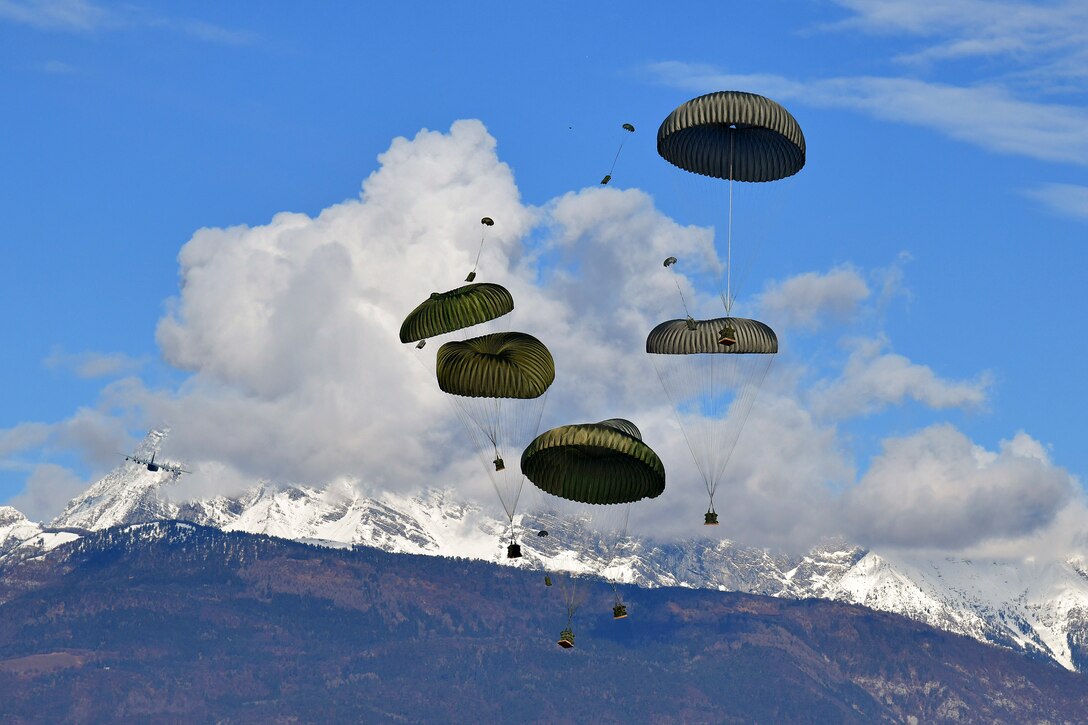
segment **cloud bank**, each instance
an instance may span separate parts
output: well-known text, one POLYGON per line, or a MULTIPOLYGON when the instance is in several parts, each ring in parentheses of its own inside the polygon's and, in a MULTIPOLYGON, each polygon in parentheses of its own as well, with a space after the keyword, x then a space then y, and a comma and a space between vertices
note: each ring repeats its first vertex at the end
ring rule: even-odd
MULTIPOLYGON (((165 360, 190 374, 178 390, 152 389, 135 376, 111 383, 103 390, 100 406, 56 424, 26 424, 0 432, 0 456, 15 459, 34 449, 75 451, 95 466, 109 469, 127 431, 168 422, 173 430, 164 454, 195 470, 182 480, 178 495, 230 493, 261 479, 277 483, 351 482, 368 492, 451 487, 499 512, 498 502, 447 401, 436 385, 431 361, 436 344, 419 351, 397 339, 401 320, 431 292, 460 286, 480 247, 482 215, 496 220, 486 231, 477 279, 505 284, 516 306, 505 325, 537 336, 553 351, 557 373, 540 428, 621 416, 633 420, 665 463, 669 482, 663 495, 632 510, 633 528, 660 536, 689 537, 706 504, 706 495, 674 416, 643 350, 646 331, 663 319, 683 316, 677 284, 696 315, 715 315, 715 295, 691 281, 718 265, 710 230, 682 225, 662 214, 643 191, 594 187, 568 193, 537 208, 522 203, 511 169, 497 156, 495 140, 479 121, 457 121, 447 132, 429 131, 394 140, 356 198, 331 205, 315 217, 282 212, 265 225, 200 229, 178 253, 182 287, 158 325, 157 339, 165 360), (664 270, 661 259, 676 255, 686 263, 664 270)), ((936 370, 889 350, 888 339, 855 339, 840 362, 783 357, 757 402, 716 497, 723 533, 743 543, 797 550, 836 533, 859 542, 956 548, 1035 535, 1053 525, 1072 498, 1070 475, 1049 461, 1039 443, 1022 433, 990 453, 945 422, 886 442, 883 451, 862 474, 838 429, 842 421, 910 401, 926 409, 977 408, 986 402, 989 380, 946 380, 936 370)), ((887 289, 874 296, 861 271, 844 266, 767 283, 756 305, 797 328, 846 329, 887 301, 887 289)), ((39 511, 59 510, 74 484, 68 472, 30 461, 33 472, 21 501, 39 511)))

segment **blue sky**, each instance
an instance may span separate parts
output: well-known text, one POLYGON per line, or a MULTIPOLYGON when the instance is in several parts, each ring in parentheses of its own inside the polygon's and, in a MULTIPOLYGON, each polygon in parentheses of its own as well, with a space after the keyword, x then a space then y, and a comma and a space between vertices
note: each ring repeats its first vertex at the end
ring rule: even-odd
MULTIPOLYGON (((125 4, 0 0, 1 241, 0 498, 44 519, 104 471, 150 426, 171 423, 176 456, 203 467, 193 486, 204 492, 262 478, 316 482, 346 475, 374 488, 456 480, 468 470, 389 466, 378 429, 419 430, 410 410, 441 410, 441 402, 393 396, 381 335, 365 336, 353 316, 388 327, 431 290, 460 280, 440 273, 474 254, 481 214, 497 218, 493 269, 520 280, 527 322, 563 319, 552 333, 591 336, 632 366, 626 381, 606 354, 568 352, 571 384, 550 397, 544 425, 625 415, 653 435, 680 491, 690 471, 670 435, 659 391, 639 389, 638 340, 667 300, 654 259, 671 252, 686 260, 693 298, 714 296, 696 273, 714 226, 722 234, 724 186, 671 168, 655 154, 655 128, 675 106, 700 93, 730 89, 766 94, 789 108, 806 133, 809 160, 800 175, 779 183, 735 188, 735 241, 746 272, 738 310, 762 317, 778 330, 784 346, 753 426, 772 442, 801 437, 788 471, 737 464, 735 532, 773 545, 836 532, 909 547, 928 537, 956 549, 986 541, 1022 541, 1072 517, 1088 467, 1081 325, 1088 235, 1088 12, 1081 2, 947 2, 925 10, 906 0, 734 4, 558 3, 543 12, 509 3, 325 4, 125 4), (316 249, 337 224, 366 231, 345 246, 357 273, 345 317, 299 312, 281 339, 243 325, 283 302, 259 241, 295 224, 306 241, 278 250, 316 249), (923 525, 955 499, 963 510, 927 535, 923 525), (325 349, 302 333, 342 318, 325 349), (312 342, 318 364, 295 368, 289 352, 312 342), (626 140, 610 186, 597 188, 621 140, 626 140), (867 523, 876 509, 897 511, 883 533, 867 523), (801 524, 791 503, 801 499, 823 513, 801 524), (284 424, 314 416, 313 441, 284 424), (374 428, 354 416, 397 408, 374 428), (353 412, 321 414, 339 401, 353 412), (314 390, 335 391, 318 407, 314 390), (794 481, 780 491, 768 479, 794 481)), ((457 425, 436 412, 421 441, 452 446, 457 425)), ((695 494, 662 504, 662 519, 699 498, 695 494)))

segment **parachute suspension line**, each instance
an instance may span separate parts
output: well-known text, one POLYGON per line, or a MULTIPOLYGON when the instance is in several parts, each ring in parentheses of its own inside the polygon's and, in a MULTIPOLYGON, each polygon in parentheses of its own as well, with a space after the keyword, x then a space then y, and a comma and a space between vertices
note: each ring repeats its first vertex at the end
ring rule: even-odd
MULTIPOLYGON (((666 384, 665 377, 662 372, 664 366, 668 364, 664 361, 660 364, 654 359, 658 356, 652 355, 651 359, 660 382, 674 410, 681 432, 690 451, 697 464, 697 468, 704 479, 704 483, 709 495, 712 496, 711 483, 704 466, 699 465, 700 459, 697 450, 688 431, 688 427, 683 424, 680 411, 683 401, 680 397, 673 397, 673 392, 670 385, 666 384)), ((691 380, 695 381, 697 377, 691 376, 691 380)))
POLYGON ((481 219, 481 223, 484 227, 476 259, 473 267, 469 274, 466 277, 465 281, 470 283, 474 281, 479 262, 484 244, 487 237, 487 231, 490 226, 493 226, 494 222, 491 218, 486 216, 481 219))
POLYGON ((625 141, 623 138, 620 143, 609 171, 608 173, 608 177, 612 177, 611 176, 617 163, 625 141))
POLYGON ((686 304, 686 301, 683 294, 680 286, 678 280, 674 278, 674 282, 678 291, 684 310, 686 318, 693 319, 686 304))
POLYGON ((733 216, 733 176, 734 142, 735 134, 730 133, 730 140, 729 165, 729 197, 727 231, 727 252, 726 275, 726 296, 724 300, 726 317, 730 315, 731 310, 733 303, 733 299, 731 289, 731 254, 732 238, 733 216))
MULTIPOLYGON (((523 446, 534 438, 539 428, 546 402, 548 391, 545 391, 537 408, 535 418, 525 421, 526 430, 518 429, 515 440, 521 441, 523 446), (531 428, 527 427, 531 424, 531 428)), ((517 473, 510 473, 511 476, 516 477, 517 483, 516 488, 513 492, 511 504, 508 513, 513 528, 513 521, 524 486, 525 477, 520 468, 520 462, 517 462, 517 473)))
MULTIPOLYGON (((602 185, 606 185, 611 181, 614 170, 625 142, 625 138, 622 138, 609 171, 603 178, 600 184, 602 185)), ((623 129, 628 132, 633 133, 635 129, 633 125, 627 123, 623 124, 623 129)))
POLYGON ((486 239, 486 229, 481 238, 477 256, 472 269, 466 278, 467 283, 474 280, 476 276, 476 272, 482 252, 483 245, 486 239))
POLYGON ((513 525, 525 478, 516 460, 516 452, 533 438, 542 416, 546 394, 536 399, 476 398, 452 395, 446 396, 472 441, 472 446, 485 470, 511 526, 513 525))
POLYGON ((613 592, 616 606, 622 603, 615 581, 603 575, 608 570, 618 557, 620 548, 626 540, 629 523, 631 504, 623 504, 624 512, 622 519, 622 523, 618 528, 618 534, 615 540, 606 552, 606 557, 599 573, 602 577, 606 578, 613 592))

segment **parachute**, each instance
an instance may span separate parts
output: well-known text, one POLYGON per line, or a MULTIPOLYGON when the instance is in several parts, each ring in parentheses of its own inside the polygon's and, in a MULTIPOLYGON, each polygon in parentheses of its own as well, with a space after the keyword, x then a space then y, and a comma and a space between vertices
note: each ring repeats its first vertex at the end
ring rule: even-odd
POLYGON ((487 237, 487 228, 494 226, 494 220, 488 216, 483 216, 480 221, 485 228, 482 234, 477 256, 473 267, 464 280, 470 283, 474 281, 476 276, 476 272, 482 252, 483 247, 487 237))
POLYGON ((690 318, 669 320, 658 325, 647 336, 646 347, 662 384, 675 409, 685 439, 705 484, 710 502, 704 524, 718 524, 713 495, 723 476, 760 387, 778 350, 777 336, 768 325, 754 320, 729 317, 697 321, 690 318))
POLYGON ((555 377, 554 363, 550 351, 536 338, 521 331, 489 334, 460 341, 446 342, 438 351, 435 372, 440 389, 449 395, 460 420, 469 434, 510 523, 511 540, 507 552, 509 558, 517 558, 522 554, 513 531, 514 519, 522 489, 524 478, 518 465, 508 465, 536 434, 542 414, 547 391, 555 377))
POLYGON ((400 331, 400 339, 402 343, 422 341, 428 338, 446 334, 492 320, 511 312, 514 307, 512 296, 504 286, 490 283, 476 283, 462 286, 446 292, 434 292, 408 315, 403 322, 400 331))
POLYGON ((522 453, 522 470, 530 481, 540 489, 554 496, 585 504, 625 504, 660 495, 665 485, 664 469, 658 457, 641 439, 641 434, 633 424, 623 419, 611 419, 595 424, 567 425, 549 430, 537 437, 522 453))
MULTIPOLYGON (((603 178, 600 183, 602 185, 606 185, 611 181, 614 170, 626 139, 621 139, 620 143, 615 156, 611 167, 608 173, 603 178)), ((628 133, 635 133, 635 127, 629 123, 624 123, 621 128, 628 133)))
MULTIPOLYGON (((553 519, 550 525, 559 549, 593 549, 590 557, 599 563, 591 572, 600 576, 614 562, 626 538, 631 503, 659 496, 665 488, 665 469, 655 452, 642 441, 639 429, 629 420, 614 418, 597 423, 561 426, 540 434, 523 452, 521 462, 522 471, 540 493, 539 515, 553 519), (581 529, 571 525, 576 518, 584 525, 581 529)), ((556 572, 555 576, 567 609, 567 624, 558 643, 565 648, 573 647, 572 620, 582 600, 578 579, 572 574, 564 576, 556 572)), ((626 618, 627 611, 613 583, 615 602, 612 615, 617 619, 626 618)))
POLYGON ((677 107, 659 126, 657 145, 659 155, 671 164, 690 172, 719 179, 752 182, 764 182, 782 179, 795 174, 803 168, 806 154, 805 139, 798 123, 788 111, 776 102, 759 95, 736 91, 723 91, 700 96, 677 107))

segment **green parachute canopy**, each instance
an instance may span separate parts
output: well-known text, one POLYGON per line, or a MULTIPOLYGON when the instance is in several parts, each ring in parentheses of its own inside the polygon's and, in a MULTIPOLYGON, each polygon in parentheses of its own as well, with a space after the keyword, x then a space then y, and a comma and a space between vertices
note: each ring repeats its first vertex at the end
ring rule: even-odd
POLYGON ((476 283, 462 286, 446 292, 436 292, 418 306, 405 318, 400 330, 400 340, 404 343, 414 342, 469 327, 498 318, 512 311, 514 306, 512 296, 504 286, 490 283, 476 283))
POLYGON ((804 167, 806 152, 805 140, 799 125, 792 115, 778 103, 759 95, 737 91, 723 91, 700 96, 679 106, 663 121, 658 132, 658 153, 668 162, 689 172, 716 178, 750 182, 768 182, 792 176, 804 167))
POLYGON ((437 357, 436 374, 441 390, 452 395, 475 398, 499 398, 532 399, 543 395, 554 380, 555 372, 553 359, 547 347, 533 336, 518 332, 503 332, 447 343, 440 348, 437 357))
POLYGON ((657 454, 642 441, 637 426, 625 419, 610 419, 599 423, 560 426, 539 435, 522 453, 521 466, 524 475, 541 490, 564 499, 589 504, 625 504, 660 495, 665 488, 665 470, 657 454))
POLYGON ((778 350, 777 336, 769 326, 756 320, 730 317, 724 317, 708 320, 693 320, 675 319, 662 322, 649 333, 646 343, 646 351, 651 354, 666 355, 688 355, 708 353, 747 354, 776 354, 778 350), (734 334, 735 344, 727 345, 720 344, 721 332, 730 328, 734 334))

